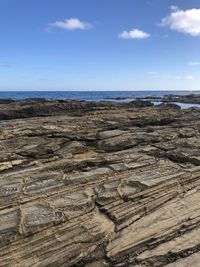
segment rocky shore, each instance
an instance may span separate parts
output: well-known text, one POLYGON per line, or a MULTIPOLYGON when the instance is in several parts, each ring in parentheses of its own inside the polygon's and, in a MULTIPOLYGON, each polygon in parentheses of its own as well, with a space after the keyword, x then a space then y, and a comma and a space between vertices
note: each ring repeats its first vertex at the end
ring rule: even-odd
POLYGON ((0 267, 60 267, 75 266, 98 267, 108 266, 161 267, 199 267, 200 259, 200 109, 196 108, 181 110, 170 105, 155 107, 151 105, 139 105, 135 102, 131 103, 94 102, 61 100, 29 99, 23 101, 1 100, 0 104, 0 231, 0 267))
POLYGON ((171 94, 161 97, 156 96, 154 97, 148 97, 138 98, 141 100, 150 100, 156 102, 158 101, 159 102, 171 103, 176 102, 183 103, 196 104, 200 104, 200 94, 196 94, 180 95, 171 94))
MULTIPOLYGON (((196 104, 200 104, 200 94, 189 94, 185 95, 167 94, 169 95, 159 96, 152 96, 140 97, 136 97, 136 101, 137 100, 146 101, 160 102, 167 103, 172 103, 176 102, 181 103, 196 104)), ((135 98, 134 96, 130 96, 128 97, 116 97, 113 98, 111 97, 107 99, 114 100, 130 100, 134 98, 135 98)))

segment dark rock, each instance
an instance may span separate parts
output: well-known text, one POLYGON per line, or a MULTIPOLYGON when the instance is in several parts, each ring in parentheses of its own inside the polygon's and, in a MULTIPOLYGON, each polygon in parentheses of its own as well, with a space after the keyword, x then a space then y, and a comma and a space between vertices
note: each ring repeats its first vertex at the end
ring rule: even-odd
POLYGON ((140 99, 132 101, 128 104, 137 108, 150 107, 154 106, 154 105, 151 101, 147 101, 139 100, 140 99))
POLYGON ((0 99, 0 104, 9 104, 15 101, 16 100, 10 99, 0 99))
POLYGON ((172 103, 162 103, 158 105, 157 106, 157 107, 162 108, 170 108, 180 110, 181 108, 178 104, 172 103))

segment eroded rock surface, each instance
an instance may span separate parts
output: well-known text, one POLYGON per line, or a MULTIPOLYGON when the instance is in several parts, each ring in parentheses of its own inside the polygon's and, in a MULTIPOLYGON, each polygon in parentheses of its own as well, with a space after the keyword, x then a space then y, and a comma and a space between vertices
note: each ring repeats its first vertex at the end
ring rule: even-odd
POLYGON ((199 266, 200 258, 200 109, 179 110, 168 104, 168 108, 147 106, 140 108, 135 105, 103 102, 68 101, 60 100, 31 99, 24 101, 1 101, 0 106, 0 267, 60 267, 75 266, 100 267, 105 266, 166 267, 199 266))

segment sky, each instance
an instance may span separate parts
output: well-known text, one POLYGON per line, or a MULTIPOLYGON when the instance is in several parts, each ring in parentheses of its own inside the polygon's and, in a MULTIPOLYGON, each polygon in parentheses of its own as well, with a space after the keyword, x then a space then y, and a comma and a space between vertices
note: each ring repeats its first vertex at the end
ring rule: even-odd
POLYGON ((200 0, 194 0, 0 0, 0 90, 81 90, 86 91, 97 90, 200 90, 200 0))

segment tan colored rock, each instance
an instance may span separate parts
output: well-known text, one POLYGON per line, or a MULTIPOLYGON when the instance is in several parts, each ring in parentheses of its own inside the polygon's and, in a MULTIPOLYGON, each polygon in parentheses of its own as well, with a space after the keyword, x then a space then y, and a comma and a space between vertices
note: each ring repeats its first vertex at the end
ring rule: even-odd
POLYGON ((200 257, 200 152, 200 109, 181 110, 168 105, 164 107, 145 107, 141 109, 134 105, 115 103, 59 100, 31 99, 24 101, 13 101, 0 105, 1 130, 0 135, 0 267, 108 267, 175 267, 190 266, 199 267, 200 257))

